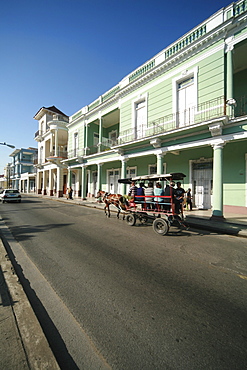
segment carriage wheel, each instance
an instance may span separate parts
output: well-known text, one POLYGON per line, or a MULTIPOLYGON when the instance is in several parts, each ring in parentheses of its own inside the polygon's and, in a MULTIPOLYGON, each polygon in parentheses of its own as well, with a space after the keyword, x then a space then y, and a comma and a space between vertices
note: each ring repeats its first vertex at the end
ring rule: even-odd
POLYGON ((126 217, 127 224, 130 226, 134 226, 136 222, 136 216, 133 214, 128 214, 126 217))
POLYGON ((153 222, 153 229, 157 234, 161 235, 165 235, 167 234, 169 230, 169 226, 167 221, 162 218, 156 218, 153 222))

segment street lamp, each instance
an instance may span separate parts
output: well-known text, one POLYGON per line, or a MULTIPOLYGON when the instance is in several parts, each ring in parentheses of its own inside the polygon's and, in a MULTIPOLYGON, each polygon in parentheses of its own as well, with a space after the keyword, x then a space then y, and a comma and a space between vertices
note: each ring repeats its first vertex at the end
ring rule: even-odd
POLYGON ((4 145, 9 147, 13 149, 15 148, 15 146, 10 144, 7 144, 5 141, 4 143, 0 143, 0 145, 4 145))

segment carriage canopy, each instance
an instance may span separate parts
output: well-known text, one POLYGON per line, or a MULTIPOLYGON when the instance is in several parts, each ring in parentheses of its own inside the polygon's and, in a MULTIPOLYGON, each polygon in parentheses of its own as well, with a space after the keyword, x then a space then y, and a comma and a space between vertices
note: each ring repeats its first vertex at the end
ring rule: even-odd
POLYGON ((183 180, 186 175, 182 173, 179 173, 175 172, 177 173, 172 173, 156 175, 150 175, 136 176, 131 178, 121 179, 118 180, 119 183, 128 184, 129 184, 133 181, 137 182, 154 181, 172 181, 183 180))

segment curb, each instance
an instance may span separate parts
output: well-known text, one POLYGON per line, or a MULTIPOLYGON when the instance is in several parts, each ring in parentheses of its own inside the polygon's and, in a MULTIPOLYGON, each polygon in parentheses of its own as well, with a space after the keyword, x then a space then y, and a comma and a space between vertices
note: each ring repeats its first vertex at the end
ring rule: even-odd
MULTIPOLYGON (((20 283, 1 239, 0 240, 0 263, 10 297, 12 311, 14 320, 13 321, 20 340, 22 344, 23 352, 23 358, 25 358, 29 369, 60 369, 48 343, 43 331, 26 295, 20 283)), ((11 331, 11 326, 8 331, 11 331)))
POLYGON ((218 225, 215 221, 212 225, 212 221, 208 220, 205 220, 201 218, 197 218, 197 220, 193 220, 189 218, 186 218, 186 221, 190 227, 198 228, 199 229, 217 232, 222 234, 222 233, 234 236, 242 237, 247 238, 247 230, 245 227, 243 228, 238 224, 219 222, 218 225))

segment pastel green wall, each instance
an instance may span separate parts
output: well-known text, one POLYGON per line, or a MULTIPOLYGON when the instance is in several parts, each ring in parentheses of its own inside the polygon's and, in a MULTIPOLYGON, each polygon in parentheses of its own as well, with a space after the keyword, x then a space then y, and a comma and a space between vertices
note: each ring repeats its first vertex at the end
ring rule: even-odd
POLYGON ((177 67, 170 71, 169 69, 169 76, 165 80, 166 73, 165 73, 147 84, 136 90, 134 96, 132 95, 130 99, 122 103, 120 111, 120 131, 126 130, 132 128, 132 116, 133 102, 141 94, 148 93, 148 124, 155 120, 172 114, 173 112, 173 78, 177 79, 181 78, 181 71, 183 67, 190 70, 196 67, 198 68, 198 84, 197 88, 198 94, 198 104, 199 104, 224 96, 224 50, 223 48, 212 55, 206 56, 206 54, 212 47, 209 48, 204 50, 189 60, 189 66, 188 64, 188 60, 179 64, 179 71, 177 67), (198 61, 196 59, 200 58, 205 53, 205 57, 198 61), (160 81, 161 82, 154 85, 154 81, 160 81))
POLYGON ((198 65, 199 69, 198 74, 198 104, 200 104, 213 99, 220 97, 224 95, 224 48, 216 53, 202 60, 198 65))
POLYGON ((78 134, 78 145, 80 149, 84 148, 84 125, 81 121, 77 124, 69 129, 68 138, 68 151, 70 151, 74 149, 74 135, 76 131, 78 134))
POLYGON ((245 191, 246 183, 245 185, 246 177, 246 167, 245 154, 247 153, 246 142, 242 142, 234 143, 229 143, 225 145, 223 153, 223 161, 224 165, 223 170, 224 196, 224 205, 245 206, 245 191))

